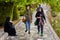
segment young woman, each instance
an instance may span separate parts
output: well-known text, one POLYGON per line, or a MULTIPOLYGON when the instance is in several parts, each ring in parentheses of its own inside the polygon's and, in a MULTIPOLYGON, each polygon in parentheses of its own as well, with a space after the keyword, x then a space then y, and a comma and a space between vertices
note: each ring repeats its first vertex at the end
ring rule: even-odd
POLYGON ((46 20, 44 14, 42 6, 41 8, 40 6, 39 11, 37 11, 36 16, 35 16, 37 20, 36 20, 38 28, 38 35, 40 31, 40 27, 41 29, 41 36, 43 36, 43 30, 44 20, 46 20))
POLYGON ((30 33, 30 25, 32 21, 32 13, 30 7, 30 5, 26 5, 26 11, 25 9, 24 15, 26 19, 25 24, 26 24, 26 28, 25 32, 27 32, 27 30, 29 35, 30 33))

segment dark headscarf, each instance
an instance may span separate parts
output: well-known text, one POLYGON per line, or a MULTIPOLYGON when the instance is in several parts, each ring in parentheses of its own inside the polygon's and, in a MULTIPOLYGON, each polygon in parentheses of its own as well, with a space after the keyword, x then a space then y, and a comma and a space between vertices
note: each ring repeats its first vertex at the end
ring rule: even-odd
POLYGON ((40 14, 42 14, 44 19, 46 20, 43 10, 43 9, 44 8, 40 7, 39 8, 37 12, 40 17, 40 14), (39 10, 39 9, 41 9, 41 13, 39 10))
POLYGON ((10 24, 9 20, 10 22, 10 17, 6 17, 6 20, 4 24, 4 31, 6 32, 10 31, 8 29, 10 28, 10 24))
POLYGON ((10 17, 6 17, 6 21, 4 22, 9 22, 10 21, 10 17))
POLYGON ((41 7, 39 7, 38 12, 40 8, 42 13, 43 12, 43 8, 41 7))

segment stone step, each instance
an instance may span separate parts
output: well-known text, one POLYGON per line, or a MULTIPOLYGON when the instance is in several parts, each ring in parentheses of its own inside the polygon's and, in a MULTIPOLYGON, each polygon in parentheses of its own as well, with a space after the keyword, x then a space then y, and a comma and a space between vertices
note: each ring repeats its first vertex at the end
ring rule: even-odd
POLYGON ((2 31, 0 31, 0 37, 5 33, 2 31))
POLYGON ((7 32, 6 34, 5 32, 0 38, 0 40, 5 40, 8 36, 7 32))

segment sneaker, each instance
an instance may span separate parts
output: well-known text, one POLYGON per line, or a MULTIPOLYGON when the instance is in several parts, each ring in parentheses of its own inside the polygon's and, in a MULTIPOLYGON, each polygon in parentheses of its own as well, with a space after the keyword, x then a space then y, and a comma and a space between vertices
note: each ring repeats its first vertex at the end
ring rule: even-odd
POLYGON ((30 32, 27 33, 30 34, 30 32))
POLYGON ((43 36, 43 34, 40 35, 43 36))
POLYGON ((24 31, 27 32, 27 30, 24 31))
POLYGON ((36 33, 39 34, 39 32, 36 33))
POLYGON ((37 34, 40 34, 40 32, 37 32, 37 34))

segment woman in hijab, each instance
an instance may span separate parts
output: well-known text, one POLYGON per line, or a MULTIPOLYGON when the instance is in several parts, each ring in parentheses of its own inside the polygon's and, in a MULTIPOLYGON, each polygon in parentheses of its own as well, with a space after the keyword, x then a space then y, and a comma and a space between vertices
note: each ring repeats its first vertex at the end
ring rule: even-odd
POLYGON ((41 29, 41 36, 43 36, 43 30, 44 20, 46 20, 44 14, 42 7, 41 8, 40 6, 39 11, 37 11, 36 16, 35 16, 37 20, 36 21, 38 28, 37 27, 38 31, 38 35, 40 31, 40 27, 41 29))
POLYGON ((6 17, 6 20, 4 26, 4 32, 7 32, 9 36, 16 36, 16 31, 13 25, 14 24, 10 22, 10 17, 6 17))

